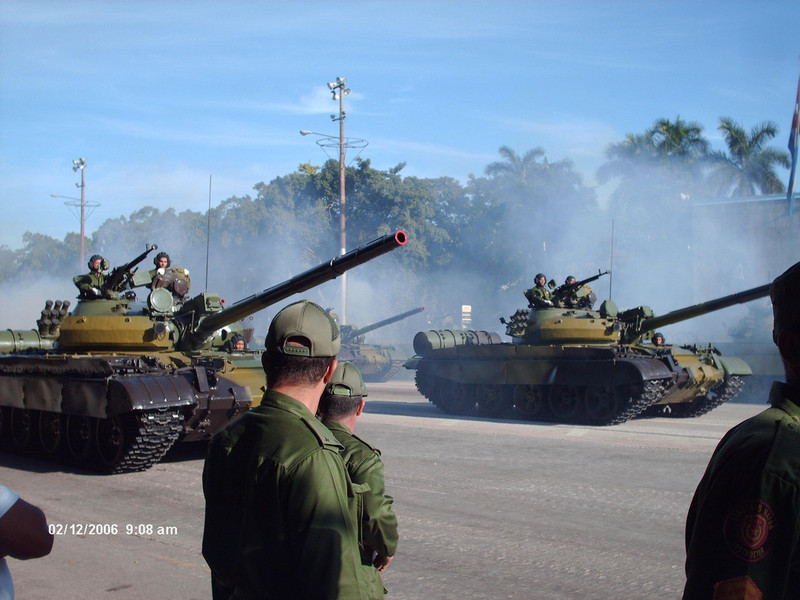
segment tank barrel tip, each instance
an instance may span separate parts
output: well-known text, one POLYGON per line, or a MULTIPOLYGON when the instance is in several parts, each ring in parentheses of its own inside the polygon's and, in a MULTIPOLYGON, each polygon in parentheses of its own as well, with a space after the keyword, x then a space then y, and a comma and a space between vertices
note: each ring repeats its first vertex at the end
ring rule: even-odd
POLYGON ((406 233, 402 230, 398 230, 394 235, 395 239, 399 245, 405 245, 407 242, 407 237, 406 233))

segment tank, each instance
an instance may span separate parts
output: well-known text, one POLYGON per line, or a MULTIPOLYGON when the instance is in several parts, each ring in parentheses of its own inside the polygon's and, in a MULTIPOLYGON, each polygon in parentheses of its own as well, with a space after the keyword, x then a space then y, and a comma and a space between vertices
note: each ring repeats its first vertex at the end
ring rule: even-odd
POLYGON ((365 382, 384 382, 389 380, 400 370, 407 359, 407 355, 402 354, 390 345, 373 345, 365 343, 365 334, 397 322, 424 311, 424 307, 418 307, 361 328, 349 325, 341 325, 342 341, 342 348, 339 355, 339 359, 354 363, 361 373, 365 382))
POLYGON ((0 340, 0 439, 11 451, 69 463, 108 474, 144 470, 157 463, 176 442, 205 440, 251 406, 266 384, 259 351, 232 352, 226 344, 244 317, 332 279, 346 271, 407 243, 404 231, 384 236, 226 308, 217 294, 205 292, 187 300, 184 295, 188 288, 177 275, 165 278, 175 284, 150 290, 145 301, 137 301, 135 291, 128 288, 138 277, 135 266, 157 247, 151 246, 134 260, 113 270, 106 280, 101 299, 80 299, 70 314, 67 302, 47 302, 34 331, 6 330, 0 340))
POLYGON ((657 328, 769 295, 770 284, 658 316, 646 305, 620 312, 610 299, 596 309, 587 283, 606 273, 555 290, 552 306, 534 307, 517 310, 508 322, 501 317, 512 342, 503 342, 495 332, 447 330, 418 332, 413 341, 415 356, 404 365, 414 371, 418 391, 447 414, 516 417, 533 420, 602 425, 617 424, 645 414, 684 417, 700 415, 737 395, 751 370, 741 358, 723 356, 714 346, 655 345, 646 341, 657 328))

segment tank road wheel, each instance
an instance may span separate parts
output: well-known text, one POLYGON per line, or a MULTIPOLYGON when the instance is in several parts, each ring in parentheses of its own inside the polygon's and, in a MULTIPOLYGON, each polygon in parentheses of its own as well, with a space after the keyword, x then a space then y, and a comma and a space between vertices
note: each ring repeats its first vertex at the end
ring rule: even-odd
POLYGON ((125 455, 133 440, 130 430, 126 425, 126 415, 115 415, 105 419, 98 419, 96 429, 96 448, 100 466, 105 470, 113 471, 115 466, 120 462, 125 455))
POLYGON ((460 415, 469 415, 473 414, 476 400, 475 386, 454 382, 449 385, 442 385, 439 389, 439 407, 445 412, 449 414, 460 415))
POLYGON ((45 453, 52 454, 56 453, 60 449, 62 438, 62 422, 60 414, 46 411, 42 411, 39 416, 39 440, 45 453))
POLYGON ((30 413, 27 410, 14 407, 11 410, 10 420, 11 438, 13 445, 16 449, 25 449, 29 447, 33 434, 33 420, 30 413))
POLYGON ((585 398, 585 411, 590 423, 598 425, 607 425, 616 424, 626 400, 619 392, 613 388, 605 386, 590 386, 586 389, 585 398))
POLYGON ((547 414, 547 400, 545 390, 542 386, 528 385, 515 385, 513 392, 513 408, 516 416, 528 420, 536 420, 543 417, 547 414))
POLYGON ((477 388, 477 397, 476 414, 481 417, 494 418, 501 418, 507 416, 512 406, 509 397, 509 391, 507 386, 501 385, 484 385, 477 388))
POLYGON ((92 419, 89 417, 77 415, 68 415, 66 421, 66 442, 68 451, 70 456, 76 463, 81 464, 85 463, 89 457, 92 449, 93 436, 92 419))
POLYGON ((573 423, 580 421, 580 412, 583 405, 583 396, 577 386, 561 385, 555 385, 551 387, 548 399, 548 406, 555 420, 560 422, 573 423))

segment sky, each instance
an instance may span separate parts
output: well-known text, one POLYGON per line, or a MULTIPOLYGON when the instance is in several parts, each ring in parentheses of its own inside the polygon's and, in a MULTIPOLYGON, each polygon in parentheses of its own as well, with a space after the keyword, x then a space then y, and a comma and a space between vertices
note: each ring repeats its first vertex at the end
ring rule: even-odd
POLYGON ((81 228, 76 203, 80 173, 73 171, 73 159, 85 158, 85 203, 92 206, 86 220, 87 236, 109 218, 124 217, 145 206, 202 212, 230 197, 254 195, 252 186, 292 172, 302 163, 322 164, 328 157, 311 136, 300 136, 300 129, 338 137, 338 123, 330 118, 339 109, 326 84, 342 76, 351 92, 344 98, 345 136, 369 142, 360 155, 381 171, 405 162, 404 176, 453 177, 465 183, 470 174, 481 176, 505 144, 520 153, 541 146, 550 161, 569 159, 590 186, 608 145, 649 128, 659 117, 699 122, 715 150, 725 148, 716 129, 720 116, 729 116, 746 127, 773 120, 780 130, 772 145, 785 151, 800 69, 800 3, 795 0, 746 2, 684 1, 643 2, 445 1, 254 2, 246 1, 0 1, 0 196, 3 208, 0 243, 18 250, 25 232, 39 232, 59 239, 81 228))

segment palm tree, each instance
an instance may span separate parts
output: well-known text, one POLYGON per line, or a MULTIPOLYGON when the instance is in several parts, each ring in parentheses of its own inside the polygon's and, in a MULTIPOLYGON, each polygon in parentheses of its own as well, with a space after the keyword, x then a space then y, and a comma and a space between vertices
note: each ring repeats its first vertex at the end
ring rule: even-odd
POLYGON ((485 167, 485 173, 489 176, 507 176, 524 186, 528 183, 528 174, 533 170, 546 165, 546 158, 544 165, 536 162, 538 158, 545 158, 545 152, 540 146, 527 151, 523 156, 519 156, 514 150, 507 146, 503 146, 499 148, 498 152, 505 160, 491 163, 485 167))
POLYGON ((711 176, 718 194, 734 196, 753 196, 757 191, 763 194, 785 192, 785 186, 775 173, 776 165, 789 168, 790 162, 787 152, 765 147, 768 142, 777 135, 777 126, 774 122, 766 121, 753 127, 748 134, 742 126, 728 117, 721 117, 719 127, 728 148, 728 155, 723 151, 713 153, 712 157, 716 165, 711 176))

